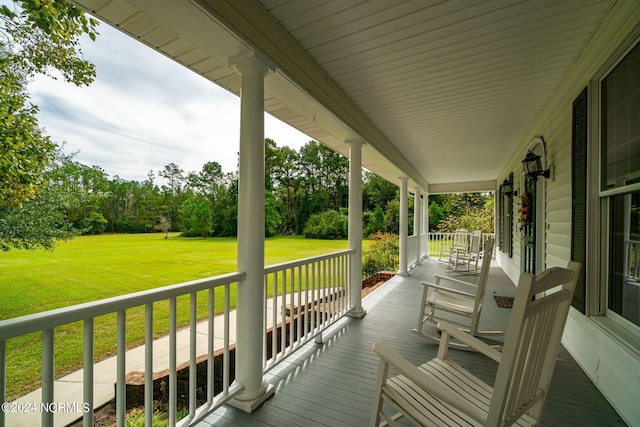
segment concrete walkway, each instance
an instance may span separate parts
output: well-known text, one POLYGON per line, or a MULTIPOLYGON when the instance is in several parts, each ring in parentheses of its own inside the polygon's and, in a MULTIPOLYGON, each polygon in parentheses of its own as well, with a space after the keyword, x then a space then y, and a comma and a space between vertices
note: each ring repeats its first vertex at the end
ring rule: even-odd
MULTIPOLYGON (((54 386, 54 402, 66 405, 54 414, 54 425, 62 427, 74 422, 82 417, 83 391, 83 369, 57 379, 54 386)), ((6 427, 31 427, 41 425, 41 414, 40 410, 41 392, 40 388, 10 403, 14 409, 23 409, 19 412, 6 412, 6 427)), ((117 358, 113 356, 94 364, 94 409, 99 407, 113 399, 115 395, 115 390, 117 358)), ((153 371, 157 372, 169 368, 169 335, 153 341, 153 371)), ((143 345, 126 351, 126 372, 135 371, 144 371, 145 350, 143 345)), ((188 362, 190 358, 189 339, 190 327, 177 331, 177 364, 188 362)), ((197 342, 196 346, 198 355, 206 355, 208 350, 208 321, 204 321, 197 324, 197 342)), ((224 327, 223 314, 214 318, 214 349, 223 349, 224 327)), ((230 343, 234 343, 236 335, 236 313, 234 309, 229 316, 230 343)), ((267 304, 267 328, 271 327, 273 314, 273 299, 268 299, 267 304)), ((277 315, 280 320, 281 311, 278 307, 277 315)), ((280 296, 276 305, 281 306, 280 296)))

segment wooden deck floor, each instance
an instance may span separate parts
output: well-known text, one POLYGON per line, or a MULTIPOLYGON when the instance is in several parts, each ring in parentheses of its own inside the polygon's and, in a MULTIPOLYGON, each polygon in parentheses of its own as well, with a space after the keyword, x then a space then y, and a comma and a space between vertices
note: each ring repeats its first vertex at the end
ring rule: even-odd
MULTIPOLYGON (((408 277, 396 276, 362 301, 367 313, 363 319, 344 319, 324 336, 324 345, 310 344, 268 374, 267 380, 276 386, 276 394, 251 415, 229 406, 222 407, 201 422, 199 427, 220 426, 368 426, 378 361, 371 349, 373 342, 385 341, 416 365, 435 356, 437 349, 436 345, 424 342, 409 332, 417 323, 422 288, 418 281, 430 278, 435 271, 444 271, 443 264, 428 259, 408 277)), ((625 426, 624 422, 566 351, 562 348, 560 352, 541 424, 545 426, 625 426)), ((492 295, 511 296, 515 295, 515 287, 498 267, 492 267, 490 285, 487 290, 481 328, 504 330, 511 310, 507 308, 499 308, 492 295)), ((479 377, 492 385, 497 365, 479 354, 454 350, 456 360, 479 377)), ((478 279, 474 276, 463 276, 470 282, 478 279)))

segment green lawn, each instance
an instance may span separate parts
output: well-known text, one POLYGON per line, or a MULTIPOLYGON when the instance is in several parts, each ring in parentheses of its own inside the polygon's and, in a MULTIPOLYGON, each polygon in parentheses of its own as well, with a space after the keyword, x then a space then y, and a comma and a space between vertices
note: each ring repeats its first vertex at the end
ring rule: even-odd
MULTIPOLYGON (((0 320, 187 281, 236 271, 236 238, 212 238, 208 239, 182 238, 173 233, 166 241, 163 234, 141 234, 137 235, 117 235, 83 236, 59 245, 54 252, 38 251, 33 252, 15 251, 0 254, 0 320)), ((16 397, 39 385, 40 365, 32 362, 41 358, 40 334, 32 334, 7 341, 7 398, 16 397)), ((302 237, 287 236, 267 239, 265 246, 266 265, 347 249, 346 240, 327 241, 306 239, 302 237)), ((56 375, 60 376, 79 368, 82 360, 82 325, 77 323, 56 328, 55 354, 56 375)), ((95 327, 96 343, 96 359, 103 358, 115 352, 115 314, 97 318, 95 327)), ((143 337, 144 312, 143 307, 127 311, 127 338, 129 346, 141 344, 143 337)), ((158 337, 168 330, 168 303, 157 303, 154 318, 154 332, 158 337)), ((178 320, 182 325, 188 322, 188 299, 184 298, 178 301, 178 320)), ((206 313, 206 298, 198 298, 199 313, 206 313)))

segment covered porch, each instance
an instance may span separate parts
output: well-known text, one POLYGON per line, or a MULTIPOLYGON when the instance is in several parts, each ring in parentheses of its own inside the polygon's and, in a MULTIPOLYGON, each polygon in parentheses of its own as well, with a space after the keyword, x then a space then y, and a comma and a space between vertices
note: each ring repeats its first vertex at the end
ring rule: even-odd
MULTIPOLYGON (((638 369, 638 327, 606 310, 606 246, 600 247, 598 212, 605 212, 610 194, 604 191, 602 207, 597 200, 598 155, 592 156, 583 178, 589 180, 589 204, 581 206, 572 205, 574 125, 572 105, 586 86, 593 88, 608 69, 639 36, 640 8, 633 2, 600 1, 566 2, 364 2, 345 9, 346 2, 326 2, 315 10, 306 10, 304 1, 272 1, 176 0, 172 1, 74 0, 75 4, 241 97, 237 273, 154 291, 0 324, 0 368, 5 362, 4 340, 28 332, 43 331, 42 402, 54 402, 54 326, 73 321, 85 321, 85 367, 93 364, 93 317, 118 312, 118 383, 123 385, 125 373, 126 309, 146 305, 151 320, 154 302, 169 298, 173 315, 171 336, 175 336, 175 298, 208 290, 237 288, 237 374, 234 384, 226 380, 223 394, 210 397, 201 425, 367 425, 377 364, 370 345, 383 339, 414 363, 433 357, 437 349, 408 333, 418 320, 419 283, 440 266, 431 259, 408 272, 424 247, 429 194, 502 190, 499 249, 487 299, 496 294, 513 295, 513 282, 529 260, 534 272, 574 259, 574 246, 584 250, 585 283, 580 307, 571 311, 564 341, 599 389, 564 350, 560 354, 542 424, 547 425, 610 425, 623 422, 599 391, 603 390, 630 425, 637 419, 638 369), (315 345, 312 338, 287 359, 264 373, 265 276, 272 271, 264 266, 264 114, 265 110, 350 158, 349 205, 349 250, 344 261, 324 260, 307 278, 322 270, 327 280, 337 277, 347 299, 337 310, 325 313, 337 322, 323 332, 324 346, 315 345), (360 299, 362 220, 362 167, 400 186, 400 274, 364 300, 360 299), (518 199, 525 191, 539 194, 533 233, 528 236, 518 235, 518 199), (538 152, 551 178, 532 182, 522 172, 521 159, 529 151, 538 152), (408 203, 411 191, 418 202, 413 240, 408 238, 408 203), (216 405, 231 399, 246 411, 216 405), (585 214, 588 224, 580 223, 577 213, 585 214)), ((473 353, 459 353, 460 362, 489 383, 496 367, 473 353)), ((488 300, 483 321, 506 324, 510 312, 488 300)), ((177 387, 175 355, 170 362, 170 425, 175 424, 177 387)), ((93 372, 86 372, 82 402, 93 402, 93 372)), ((303 275, 298 264, 281 268, 299 279, 303 275)), ((43 412, 42 425, 54 425, 54 414, 43 412)), ((150 420, 153 395, 144 396, 150 420)), ((195 404, 186 423, 197 420, 195 404)), ((0 380, 0 399, 5 396, 5 384, 0 380)), ((119 412, 118 425, 124 425, 124 412, 119 412)), ((86 414, 85 425, 93 425, 91 414, 86 414)), ((635 181, 625 191, 639 191, 635 181)), ((195 381, 190 381, 190 393, 196 394, 195 381)), ((150 344, 153 328, 145 330, 150 344)), ((590 139, 597 144, 597 128, 590 139)), ((192 324, 198 314, 191 309, 192 324)), ((590 155, 599 149, 592 143, 590 155)))
MULTIPOLYGON (((377 371, 378 360, 371 348, 373 343, 384 340, 412 362, 418 364, 435 357, 438 346, 426 342, 409 332, 416 326, 420 306, 421 280, 429 280, 435 272, 475 282, 478 276, 450 273, 442 262, 430 257, 415 268, 409 276, 395 276, 363 299, 362 303, 368 314, 362 319, 344 318, 324 333, 323 344, 309 343, 266 375, 266 381, 274 385, 277 392, 259 408, 250 414, 227 405, 221 407, 199 423, 199 427, 214 426, 262 426, 301 425, 308 426, 368 426, 377 371)), ((546 402, 542 426, 578 425, 626 425, 566 350, 562 346, 556 365, 549 397, 546 402)), ((481 323, 485 329, 504 329, 512 310, 498 307, 492 295, 514 296, 515 286, 498 266, 491 268, 490 276, 481 323)), ((455 350, 455 359, 479 377, 492 384, 498 366, 492 361, 476 353, 455 350)))

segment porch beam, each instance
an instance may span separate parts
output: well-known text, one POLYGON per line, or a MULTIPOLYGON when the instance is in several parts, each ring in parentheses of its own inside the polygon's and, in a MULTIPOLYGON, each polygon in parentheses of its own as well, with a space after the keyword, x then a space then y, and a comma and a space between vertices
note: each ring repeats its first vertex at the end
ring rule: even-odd
POLYGON ((265 64, 252 55, 238 60, 235 67, 241 78, 241 96, 240 147, 238 197, 238 234, 237 257, 238 270, 246 273, 246 279, 238 284, 237 295, 236 371, 236 381, 245 388, 230 402, 231 405, 250 413, 274 393, 273 386, 267 384, 263 376, 263 342, 265 338, 264 311, 265 304, 264 277, 264 179, 265 167, 264 128, 264 78, 269 68, 265 64))
POLYGON ((348 223, 348 237, 349 249, 354 251, 351 256, 350 269, 349 275, 350 279, 350 284, 349 288, 351 305, 350 317, 362 318, 366 314, 361 304, 362 282, 362 147, 365 143, 361 140, 349 140, 345 142, 349 145, 349 190, 348 223))

